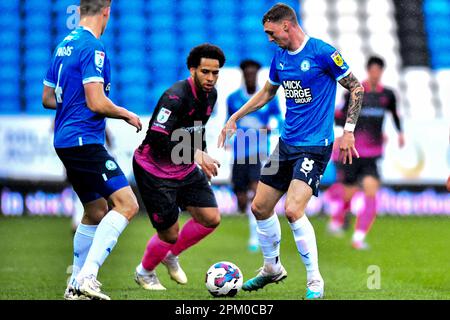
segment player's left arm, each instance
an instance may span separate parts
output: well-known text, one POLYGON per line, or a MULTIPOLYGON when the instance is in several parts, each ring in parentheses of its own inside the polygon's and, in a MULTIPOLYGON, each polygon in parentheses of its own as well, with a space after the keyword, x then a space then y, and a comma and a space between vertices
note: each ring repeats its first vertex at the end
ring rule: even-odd
POLYGON ((395 94, 393 92, 389 92, 390 94, 389 93, 390 102, 386 109, 391 112, 393 119, 394 123, 398 133, 398 141, 399 147, 403 147, 405 143, 404 136, 401 124, 401 121, 397 111, 397 106, 395 94))
POLYGON ((341 140, 340 147, 340 152, 343 157, 343 163, 345 164, 348 158, 349 164, 353 163, 352 162, 352 152, 359 158, 359 154, 355 147, 355 140, 353 132, 356 126, 357 121, 359 117, 360 112, 362 105, 364 93, 364 88, 351 71, 347 76, 339 80, 339 83, 350 92, 347 108, 346 122, 344 128, 344 132, 341 140))
POLYGON ((57 106, 55 95, 55 88, 50 87, 46 85, 44 85, 42 96, 42 103, 45 109, 49 109, 56 110, 57 106))

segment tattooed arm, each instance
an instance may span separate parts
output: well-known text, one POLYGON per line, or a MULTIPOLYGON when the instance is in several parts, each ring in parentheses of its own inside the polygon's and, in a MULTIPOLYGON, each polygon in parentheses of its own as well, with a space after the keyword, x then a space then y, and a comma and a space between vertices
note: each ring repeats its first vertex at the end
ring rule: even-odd
POLYGON ((350 91, 350 96, 348 104, 347 109, 346 123, 344 129, 344 134, 341 140, 340 147, 340 158, 342 158, 343 164, 346 164, 348 158, 349 164, 352 164, 352 152, 359 158, 359 154, 355 147, 355 139, 353 133, 355 127, 358 119, 362 104, 364 92, 364 88, 353 74, 351 73, 338 82, 345 88, 350 91))

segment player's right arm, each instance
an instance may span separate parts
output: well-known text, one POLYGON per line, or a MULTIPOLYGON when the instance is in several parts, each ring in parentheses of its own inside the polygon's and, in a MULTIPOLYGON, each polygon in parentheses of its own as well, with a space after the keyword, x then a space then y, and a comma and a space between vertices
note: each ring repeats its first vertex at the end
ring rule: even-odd
POLYGON ((106 96, 104 92, 103 83, 99 82, 92 82, 84 84, 85 95, 88 108, 93 112, 97 113, 109 118, 113 118, 125 120, 128 123, 136 128, 138 133, 142 129, 142 125, 139 117, 135 114, 122 107, 116 105, 106 96))
POLYGON ((230 137, 236 132, 237 128, 236 122, 243 117, 248 114, 258 110, 261 108, 274 98, 279 87, 279 85, 271 83, 270 81, 267 81, 264 87, 258 92, 246 103, 237 111, 233 114, 227 122, 222 130, 218 140, 218 147, 220 148, 224 146, 227 137, 230 137))
POLYGON ((124 108, 116 105, 105 95, 104 88, 104 78, 106 54, 103 47, 100 42, 90 42, 80 51, 80 65, 82 81, 84 87, 86 102, 87 106, 91 111, 109 118, 113 118, 125 120, 128 123, 136 128, 138 133, 142 129, 142 125, 138 116, 124 108))
POLYGON ((54 92, 55 88, 44 85, 44 87, 42 97, 42 103, 44 107, 44 108, 49 109, 56 110, 57 106, 56 101, 55 94, 54 92))

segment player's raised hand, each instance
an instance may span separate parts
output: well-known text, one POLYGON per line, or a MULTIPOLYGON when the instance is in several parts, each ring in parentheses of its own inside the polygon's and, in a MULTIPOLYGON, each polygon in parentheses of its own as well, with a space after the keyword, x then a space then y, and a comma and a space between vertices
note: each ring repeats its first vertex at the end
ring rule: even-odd
POLYGON ((218 175, 218 169, 220 166, 220 162, 214 159, 206 153, 198 149, 197 148, 194 158, 195 162, 200 166, 203 171, 207 176, 208 180, 211 180, 212 177, 218 175))
POLYGON ((125 120, 127 123, 133 126, 137 129, 137 132, 140 132, 142 129, 142 124, 139 117, 135 113, 128 111, 128 116, 125 120))
POLYGON ((227 122, 221 132, 218 139, 218 148, 220 148, 224 147, 226 140, 232 137, 235 133, 237 129, 236 121, 235 121, 233 117, 231 117, 227 122))
POLYGON ((359 154, 356 148, 355 147, 355 140, 353 132, 348 131, 344 131, 344 133, 341 139, 340 143, 340 147, 339 159, 342 160, 342 163, 345 164, 347 163, 347 159, 349 164, 352 164, 353 154, 358 158, 359 158, 359 154))

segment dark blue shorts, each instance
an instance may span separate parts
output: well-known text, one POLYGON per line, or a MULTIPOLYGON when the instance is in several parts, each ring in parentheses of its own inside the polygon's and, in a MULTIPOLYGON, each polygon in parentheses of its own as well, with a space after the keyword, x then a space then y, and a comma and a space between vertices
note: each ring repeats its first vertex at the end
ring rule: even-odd
POLYGON ((125 176, 113 157, 109 155, 103 145, 92 144, 83 146, 67 148, 56 148, 56 153, 63 163, 66 169, 67 177, 80 199, 82 203, 87 203, 102 198, 108 199, 111 194, 120 189, 129 185, 125 176))
POLYGON ((250 159, 245 159, 245 163, 234 163, 232 170, 232 177, 231 179, 233 187, 234 192, 244 192, 248 191, 251 183, 254 182, 258 182, 260 177, 261 169, 261 162, 257 161, 257 163, 250 163, 250 159))
POLYGON ((374 177, 379 180, 380 178, 378 167, 378 163, 379 157, 363 158, 358 158, 354 157, 351 165, 347 164, 337 163, 338 173, 338 180, 348 185, 353 185, 359 183, 364 177, 369 176, 374 177))
POLYGON ((299 147, 288 145, 280 139, 279 143, 262 170, 260 181, 278 190, 286 192, 290 185, 291 181, 295 179, 303 181, 309 185, 312 189, 313 195, 317 197, 321 178, 330 159, 333 145, 325 146, 299 146, 299 147))

